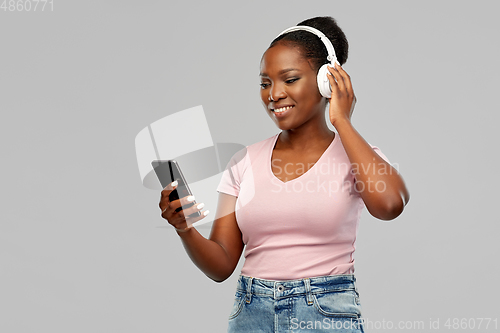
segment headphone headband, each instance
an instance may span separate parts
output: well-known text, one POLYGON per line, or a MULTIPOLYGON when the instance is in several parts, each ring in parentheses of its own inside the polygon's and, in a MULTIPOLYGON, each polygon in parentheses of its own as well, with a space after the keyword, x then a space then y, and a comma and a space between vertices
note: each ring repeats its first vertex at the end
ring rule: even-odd
POLYGON ((325 46, 327 50, 328 53, 327 60, 331 62, 332 64, 337 60, 335 50, 330 40, 320 31, 319 30, 309 26, 295 26, 287 29, 280 33, 277 37, 290 32, 297 31, 301 30, 310 32, 314 34, 319 37, 325 46))
MULTIPOLYGON (((336 56, 335 50, 330 40, 320 31, 312 27, 308 26, 299 25, 287 29, 278 35, 278 37, 284 34, 294 31, 302 30, 307 31, 314 34, 321 39, 327 50, 328 54, 327 59, 333 67, 335 62, 338 62, 336 56)), ((331 98, 331 92, 332 92, 328 76, 329 73, 327 64, 323 64, 319 69, 317 75, 317 82, 319 91, 322 96, 327 98, 331 98)))

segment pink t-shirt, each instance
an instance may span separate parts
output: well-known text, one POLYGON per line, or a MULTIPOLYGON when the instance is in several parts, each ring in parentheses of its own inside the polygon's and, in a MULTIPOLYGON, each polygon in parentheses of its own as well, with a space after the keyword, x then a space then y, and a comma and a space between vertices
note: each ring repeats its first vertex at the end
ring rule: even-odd
MULTIPOLYGON (((351 165, 338 134, 316 163, 306 172, 299 177, 284 183, 273 174, 271 166, 272 152, 279 134, 249 146, 234 155, 224 172, 217 191, 238 197, 236 204, 236 219, 243 236, 245 263, 241 271, 242 275, 271 280, 286 280, 310 277, 354 273, 354 255, 357 231, 360 215, 364 204, 360 196, 354 189, 355 178, 351 171, 351 165)), ((387 160, 377 147, 371 146, 380 156, 387 160)), ((287 173, 286 166, 282 171, 287 173)))

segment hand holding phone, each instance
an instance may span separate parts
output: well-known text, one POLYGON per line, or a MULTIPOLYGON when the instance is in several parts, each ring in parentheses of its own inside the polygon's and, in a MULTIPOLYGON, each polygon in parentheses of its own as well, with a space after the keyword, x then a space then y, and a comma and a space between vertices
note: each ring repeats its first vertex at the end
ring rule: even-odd
MULTIPOLYGON (((152 162, 153 168, 161 184, 164 188, 160 202, 160 207, 162 210, 162 217, 166 218, 178 231, 182 225, 186 224, 188 228, 195 222, 205 217, 209 211, 200 212, 204 204, 197 204, 187 182, 184 177, 178 164, 175 160, 156 160, 152 162), (182 209, 185 214, 174 214, 181 211, 182 209), (170 184, 174 182, 178 182, 175 187, 170 184)), ((184 227, 183 229, 188 229, 184 227)))

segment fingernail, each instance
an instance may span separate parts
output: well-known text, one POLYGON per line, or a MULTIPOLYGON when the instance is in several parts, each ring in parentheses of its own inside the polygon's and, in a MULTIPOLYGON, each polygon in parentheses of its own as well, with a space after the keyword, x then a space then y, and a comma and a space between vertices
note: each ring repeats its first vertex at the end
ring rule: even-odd
POLYGON ((204 214, 202 215, 206 216, 210 213, 209 212, 208 210, 202 213, 204 214))
POLYGON ((200 209, 204 207, 204 203, 199 203, 201 204, 197 205, 197 209, 200 209))
POLYGON ((341 65, 338 61, 337 59, 335 63, 339 66, 341 66, 341 65))
POLYGON ((176 181, 172 182, 171 185, 172 187, 177 186, 178 182, 176 181))
POLYGON ((187 201, 190 202, 194 201, 195 199, 195 197, 193 196, 189 196, 188 198, 187 196, 187 201))

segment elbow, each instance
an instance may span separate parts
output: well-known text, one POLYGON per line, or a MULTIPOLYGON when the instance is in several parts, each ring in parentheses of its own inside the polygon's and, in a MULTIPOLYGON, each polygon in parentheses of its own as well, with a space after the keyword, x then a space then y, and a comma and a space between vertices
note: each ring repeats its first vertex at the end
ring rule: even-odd
POLYGON ((215 282, 220 283, 224 282, 226 280, 230 277, 231 274, 227 275, 223 275, 213 276, 208 276, 209 278, 215 282))
POLYGON ((392 203, 385 206, 378 214, 377 218, 386 221, 392 220, 398 217, 402 213, 404 209, 404 205, 400 203, 392 203))
POLYGON ((211 280, 217 282, 217 283, 221 283, 225 281, 232 275, 234 270, 233 270, 229 272, 218 272, 215 274, 209 274, 211 275, 206 274, 211 280))
POLYGON ((225 278, 219 279, 210 278, 215 282, 217 283, 221 283, 225 281, 226 279, 225 278))
POLYGON ((403 211, 405 207, 409 200, 409 196, 407 193, 403 194, 399 194, 391 198, 387 198, 379 205, 377 205, 377 209, 373 213, 370 211, 373 216, 381 220, 387 221, 392 220, 398 217, 403 211))

